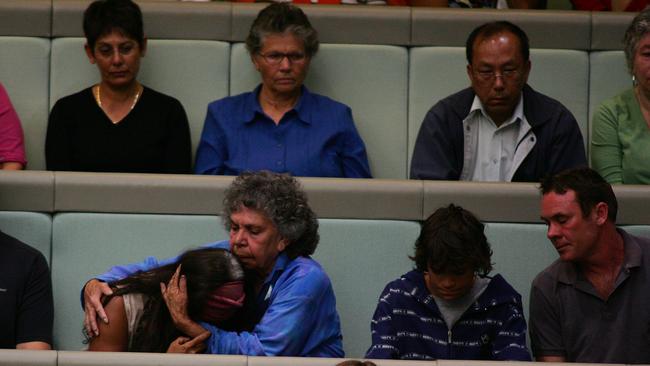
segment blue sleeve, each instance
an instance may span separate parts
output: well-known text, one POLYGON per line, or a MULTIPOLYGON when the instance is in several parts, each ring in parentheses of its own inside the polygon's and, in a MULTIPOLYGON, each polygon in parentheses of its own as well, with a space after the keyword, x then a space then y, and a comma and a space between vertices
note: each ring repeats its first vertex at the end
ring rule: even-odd
POLYGON ((175 262, 178 260, 178 256, 175 257, 159 260, 154 257, 148 257, 141 262, 123 265, 112 266, 108 271, 95 277, 97 279, 104 282, 113 282, 124 278, 138 272, 143 272, 175 262))
POLYGON ((492 343, 492 356, 494 360, 511 361, 531 361, 531 357, 526 342, 526 338, 527 328, 522 306, 520 301, 515 304, 508 304, 502 325, 497 331, 495 338, 492 343))
POLYGON ((395 359, 399 358, 399 350, 396 341, 396 337, 391 318, 394 305, 390 303, 389 283, 380 296, 375 312, 371 321, 371 329, 372 343, 366 354, 365 358, 376 359, 395 359))
MULTIPOLYGON (((138 272, 151 270, 151 269, 166 265, 170 263, 174 263, 178 258, 178 256, 159 261, 154 257, 147 257, 144 261, 130 264, 113 266, 108 271, 92 278, 105 282, 113 282, 124 278, 138 272)), ((80 297, 82 310, 85 305, 84 300, 84 295, 85 283, 81 290, 80 297)))
POLYGON ((227 332, 205 323, 201 324, 213 333, 207 342, 208 346, 206 353, 219 354, 232 354, 278 356, 301 356, 310 333, 314 332, 318 319, 318 309, 330 288, 329 281, 322 271, 316 270, 309 271, 293 271, 282 284, 278 279, 272 301, 261 320, 255 327, 252 332, 227 332))
MULTIPOLYGON (((174 257, 161 260, 158 260, 154 257, 147 257, 144 261, 130 264, 113 266, 106 272, 93 278, 105 282, 113 282, 124 278, 137 272, 146 271, 178 261, 179 256, 174 257)), ((229 249, 229 240, 210 243, 205 245, 202 247, 213 248, 218 248, 229 249)), ((82 308, 84 307, 83 294, 84 287, 81 290, 81 300, 82 308)))
POLYGON ((224 168, 224 163, 227 158, 227 143, 216 115, 219 107, 219 102, 215 102, 208 106, 207 114, 199 144, 197 150, 195 166, 195 174, 209 174, 216 175, 223 174, 224 168))
POLYGON ((370 170, 365 145, 358 132, 355 126, 350 108, 346 106, 343 118, 343 124, 344 128, 342 140, 342 154, 343 176, 349 178, 372 178, 370 170))
POLYGON ((212 333, 207 342, 208 347, 207 348, 206 353, 213 354, 236 354, 254 356, 265 356, 267 355, 260 341, 255 332, 243 332, 239 333, 233 332, 228 332, 220 329, 211 324, 202 322, 201 325, 212 333))

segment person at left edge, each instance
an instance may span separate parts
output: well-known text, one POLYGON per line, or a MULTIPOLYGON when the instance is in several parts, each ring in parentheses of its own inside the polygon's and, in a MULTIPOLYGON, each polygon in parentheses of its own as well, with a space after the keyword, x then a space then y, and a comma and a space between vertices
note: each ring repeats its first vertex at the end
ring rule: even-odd
MULTIPOLYGON (((265 356, 343 357, 342 339, 334 292, 329 278, 321 266, 309 256, 316 250, 319 239, 317 219, 296 179, 288 175, 264 171, 244 173, 235 179, 225 194, 223 218, 231 240, 210 243, 206 247, 228 249, 238 258, 245 270, 246 301, 243 314, 238 318, 245 322, 238 331, 227 331, 208 323, 192 321, 187 313, 172 311, 182 306, 183 301, 171 296, 167 304, 177 329, 190 338, 195 338, 209 330, 211 335, 207 342, 206 352, 216 354, 237 354, 265 356)), ((97 314, 105 322, 109 321, 100 302, 101 295, 112 293, 105 282, 111 282, 139 271, 144 271, 173 262, 174 259, 159 262, 152 257, 141 263, 115 267, 87 283, 82 292, 86 311, 86 330, 97 334, 97 314)))
POLYGON ((191 145, 187 116, 179 101, 140 84, 137 79, 141 59, 145 54, 147 44, 143 31, 142 14, 137 4, 130 0, 97 0, 89 5, 84 14, 83 26, 86 39, 85 50, 90 62, 97 65, 101 78, 100 83, 59 100, 50 113, 45 146, 47 170, 64 171, 119 172, 144 173, 191 173, 191 145))
POLYGON ((293 5, 285 3, 274 3, 263 9, 254 21, 246 41, 246 46, 256 70, 261 74, 262 83, 253 91, 215 101, 209 105, 206 118, 196 156, 195 172, 199 174, 236 175, 244 171, 267 170, 301 176, 371 178, 365 146, 355 127, 349 107, 326 97, 311 92, 303 85, 312 57, 316 54, 319 45, 317 33, 301 9, 293 5))
POLYGON ((19 118, 9 98, 9 96, 1 82, 0 84, 0 169, 5 170, 23 170, 26 164, 23 132, 19 118))
POLYGON ((44 256, 39 251, 0 231, 0 349, 20 349, 47 350, 51 349, 54 312, 51 278, 47 262, 44 256))

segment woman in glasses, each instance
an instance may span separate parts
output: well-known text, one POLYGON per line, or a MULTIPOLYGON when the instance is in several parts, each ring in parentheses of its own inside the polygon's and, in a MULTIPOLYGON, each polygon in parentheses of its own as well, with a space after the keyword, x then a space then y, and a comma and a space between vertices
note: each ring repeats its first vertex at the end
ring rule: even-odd
POLYGON ((191 173, 191 149, 189 128, 186 113, 178 100, 141 85, 137 79, 141 58, 145 56, 146 42, 143 33, 142 14, 137 4, 130 0, 98 0, 89 5, 84 14, 83 27, 86 39, 85 50, 89 61, 97 66, 102 80, 95 85, 59 100, 50 112, 46 141, 46 165, 48 170, 67 171, 120 172, 143 173, 191 173))
POLYGON ((282 173, 286 172, 296 176, 345 177, 371 177, 364 144, 355 127, 349 107, 325 97, 311 92, 303 85, 312 57, 316 54, 319 44, 316 31, 300 8, 286 3, 274 3, 263 9, 254 21, 246 41, 246 46, 255 67, 261 76, 262 83, 254 91, 219 100, 210 104, 197 152, 195 171, 199 174, 235 175, 245 171, 269 170, 282 173))

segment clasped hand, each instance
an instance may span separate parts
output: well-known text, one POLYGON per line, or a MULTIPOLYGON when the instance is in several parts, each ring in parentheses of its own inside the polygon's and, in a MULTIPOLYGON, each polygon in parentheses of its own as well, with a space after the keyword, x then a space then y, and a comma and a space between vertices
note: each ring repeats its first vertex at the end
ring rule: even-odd
POLYGON ((186 277, 184 275, 180 275, 181 265, 179 265, 168 283, 160 283, 161 293, 176 328, 181 332, 191 338, 195 338, 208 331, 190 318, 188 312, 188 301, 186 277))
POLYGON ((167 350, 167 353, 186 353, 193 354, 200 353, 204 351, 206 347, 204 343, 210 336, 212 334, 208 331, 207 331, 194 338, 191 338, 184 336, 179 337, 171 343, 167 350))
POLYGON ((192 322, 188 315, 187 304, 188 300, 186 279, 185 275, 180 275, 181 265, 179 265, 168 283, 160 283, 161 293, 169 311, 171 317, 177 329, 187 334, 184 328, 187 324, 192 322))

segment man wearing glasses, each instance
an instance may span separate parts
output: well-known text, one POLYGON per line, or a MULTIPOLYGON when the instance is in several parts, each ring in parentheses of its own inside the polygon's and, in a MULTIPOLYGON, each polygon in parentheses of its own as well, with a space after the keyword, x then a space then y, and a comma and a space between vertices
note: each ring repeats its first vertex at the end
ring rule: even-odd
POLYGON ((538 181, 545 176, 568 168, 587 165, 583 140, 577 122, 569 110, 557 101, 535 91, 526 84, 531 67, 529 56, 529 42, 527 36, 518 26, 506 21, 499 21, 484 24, 473 30, 466 42, 467 72, 471 83, 471 87, 445 98, 432 107, 425 117, 417 138, 412 158, 410 179, 491 181, 538 181))

